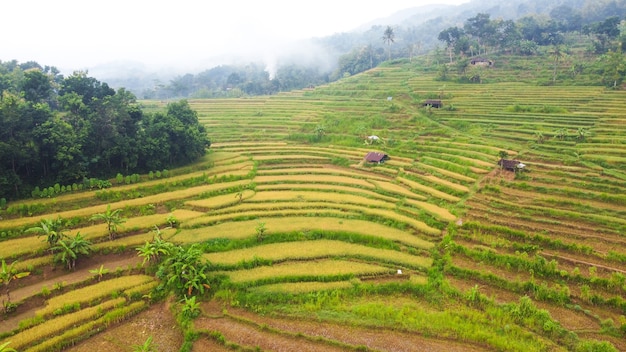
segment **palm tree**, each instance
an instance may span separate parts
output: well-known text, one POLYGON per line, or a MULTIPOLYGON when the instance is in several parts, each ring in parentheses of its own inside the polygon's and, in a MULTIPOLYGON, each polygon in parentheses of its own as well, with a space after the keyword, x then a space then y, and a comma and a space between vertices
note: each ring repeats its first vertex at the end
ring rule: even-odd
POLYGON ((391 51, 391 44, 395 42, 395 34, 393 28, 389 26, 387 26, 384 32, 382 39, 385 44, 387 44, 388 48, 388 60, 390 60, 391 51))
POLYGON ((74 238, 67 238, 60 241, 54 249, 58 251, 54 258, 54 262, 60 262, 67 266, 68 270, 73 270, 76 264, 76 260, 81 256, 89 255, 91 251, 91 242, 87 240, 78 232, 74 238))
POLYGON ((35 226, 28 229, 24 232, 31 233, 37 233, 37 236, 45 236, 50 248, 54 247, 60 239, 61 240, 65 235, 62 229, 64 224, 60 216, 55 219, 45 219, 40 222, 39 226, 35 226))
POLYGON ((3 258, 0 273, 0 283, 4 285, 7 298, 7 302, 4 305, 6 312, 11 302, 9 285, 12 280, 22 278, 28 276, 31 272, 17 272, 15 267, 16 261, 10 264, 12 265, 7 265, 5 260, 3 258))
POLYGON ((100 220, 104 221, 107 225, 107 229, 109 234, 109 239, 113 240, 117 231, 117 228, 127 220, 122 218, 120 214, 122 209, 111 210, 110 203, 107 207, 106 212, 93 215, 90 219, 93 220, 100 220))
POLYGON ((565 55, 565 53, 564 53, 559 45, 554 45, 553 50, 551 55, 554 61, 553 74, 553 84, 554 86, 556 80, 557 70, 558 65, 561 60, 565 55))

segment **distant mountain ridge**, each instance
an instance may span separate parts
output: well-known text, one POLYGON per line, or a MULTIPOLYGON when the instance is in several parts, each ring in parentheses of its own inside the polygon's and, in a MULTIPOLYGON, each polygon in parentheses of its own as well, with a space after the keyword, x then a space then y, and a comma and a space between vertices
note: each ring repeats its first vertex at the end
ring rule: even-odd
MULTIPOLYGON (((337 71, 346 56, 360 50, 368 50, 375 55, 386 58, 383 52, 389 49, 393 52, 391 57, 409 57, 407 48, 411 46, 420 47, 410 55, 421 55, 433 49, 445 45, 437 39, 440 32, 450 27, 462 27, 467 20, 481 13, 490 15, 491 19, 517 20, 526 16, 536 16, 548 22, 553 14, 560 15, 575 14, 580 16, 582 25, 602 20, 611 16, 617 16, 623 19, 626 14, 626 0, 473 0, 459 5, 428 5, 408 8, 396 12, 389 16, 378 18, 367 22, 350 31, 319 38, 310 38, 311 50, 302 51, 311 57, 322 56, 328 57, 330 62, 335 62, 335 67, 315 67, 309 62, 321 62, 321 60, 308 60, 308 63, 277 53, 272 62, 264 62, 261 54, 255 59, 248 61, 256 64, 265 65, 272 75, 282 67, 297 65, 302 72, 311 69, 319 71, 319 76, 327 76, 331 81, 346 73, 337 71), (391 26, 395 32, 395 42, 388 48, 381 39, 385 26, 391 26)), ((141 97, 144 91, 171 84, 179 84, 176 79, 191 74, 195 74, 204 69, 200 74, 220 65, 241 65, 241 62, 225 62, 225 59, 209 58, 203 68, 189 68, 189 73, 164 69, 160 72, 138 65, 111 64, 90 69, 90 73, 98 79, 105 80, 113 87, 124 87, 141 97)), ((320 82, 304 82, 308 85, 320 82)))

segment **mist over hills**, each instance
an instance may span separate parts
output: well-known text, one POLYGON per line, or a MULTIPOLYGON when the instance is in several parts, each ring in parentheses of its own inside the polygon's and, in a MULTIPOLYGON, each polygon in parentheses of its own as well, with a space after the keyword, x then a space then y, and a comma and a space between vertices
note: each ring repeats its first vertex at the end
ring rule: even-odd
POLYGON ((462 27, 467 19, 481 13, 490 15, 492 19, 516 20, 526 16, 532 16, 542 20, 549 19, 551 15, 568 14, 579 14, 582 23, 588 23, 612 16, 623 17, 626 12, 626 0, 514 0, 510 1, 496 0, 474 0, 460 5, 428 5, 404 9, 386 17, 382 17, 365 23, 350 31, 335 34, 330 36, 308 39, 290 43, 260 51, 255 47, 246 52, 245 47, 236 54, 222 54, 196 60, 194 64, 181 67, 173 64, 169 66, 151 67, 139 62, 114 62, 87 68, 89 74, 108 83, 112 87, 117 88, 124 87, 140 97, 153 97, 150 93, 170 84, 175 80, 191 80, 184 76, 201 74, 219 66, 230 66, 245 67, 253 62, 256 67, 264 67, 270 80, 274 77, 279 68, 289 66, 315 71, 316 79, 312 79, 310 84, 319 84, 338 79, 345 73, 338 69, 342 57, 361 48, 367 47, 382 57, 387 48, 381 39, 386 26, 391 26, 395 32, 395 42, 389 47, 392 57, 408 57, 411 50, 411 55, 419 55, 444 45, 437 37, 441 31, 452 26, 462 27))

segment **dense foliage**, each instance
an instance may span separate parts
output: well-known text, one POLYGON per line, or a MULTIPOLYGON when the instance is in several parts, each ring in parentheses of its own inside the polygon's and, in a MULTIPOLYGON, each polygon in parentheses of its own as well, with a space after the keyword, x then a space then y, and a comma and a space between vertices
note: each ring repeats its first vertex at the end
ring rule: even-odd
POLYGON ((532 55, 537 53, 538 46, 558 45, 565 44, 565 33, 574 32, 587 35, 591 38, 592 44, 588 51, 601 55, 609 50, 622 51, 626 48, 621 46, 626 40, 626 33, 622 33, 623 29, 620 16, 611 16, 599 22, 583 24, 580 13, 570 8, 554 13, 554 18, 546 19, 533 16, 523 17, 517 21, 497 19, 491 19, 488 13, 480 13, 466 20, 463 27, 455 26, 447 28, 439 33, 438 39, 445 43, 450 53, 472 56, 491 51, 500 51, 511 52, 522 55, 532 55))
POLYGON ((204 154, 206 147, 210 145, 204 127, 198 123, 197 115, 185 101, 168 104, 167 112, 150 114, 143 112, 134 95, 125 89, 114 90, 106 84, 88 76, 86 72, 76 72, 65 78, 55 68, 43 67, 33 62, 20 64, 15 61, 0 63, 0 169, 0 198, 17 198, 29 194, 36 187, 49 187, 56 184, 71 185, 91 177, 108 178, 120 173, 128 174, 162 169, 191 162, 204 154))
POLYGON ((246 95, 267 95, 274 94, 280 91, 286 91, 329 82, 328 73, 324 73, 320 69, 296 64, 282 65, 274 72, 272 78, 264 65, 251 63, 246 65, 222 65, 201 72, 195 75, 187 74, 173 78, 168 85, 157 85, 150 89, 145 90, 140 94, 147 99, 165 99, 173 97, 212 98, 233 97, 240 97, 246 95))

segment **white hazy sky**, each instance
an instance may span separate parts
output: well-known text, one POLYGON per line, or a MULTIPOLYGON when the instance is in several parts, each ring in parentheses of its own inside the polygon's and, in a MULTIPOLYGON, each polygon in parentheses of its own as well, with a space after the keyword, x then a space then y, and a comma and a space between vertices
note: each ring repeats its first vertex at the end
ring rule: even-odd
POLYGON ((270 0, 261 1, 247 0, 200 1, 186 0, 20 0, 10 0, 1 3, 0 38, 0 60, 36 61, 40 64, 75 70, 115 61, 136 61, 151 66, 180 66, 197 62, 202 59, 224 55, 277 50, 294 40, 325 36, 348 31, 372 20, 390 15, 399 10, 429 4, 461 4, 470 0, 322 0, 292 1, 270 0))

